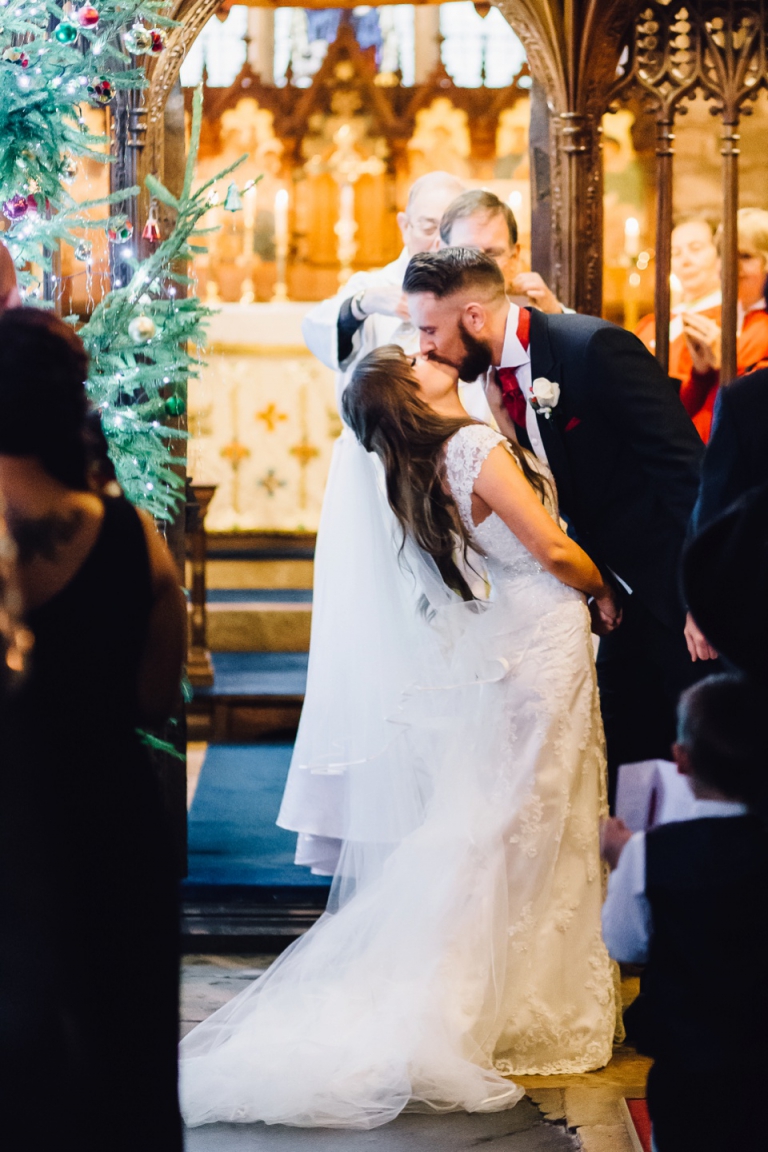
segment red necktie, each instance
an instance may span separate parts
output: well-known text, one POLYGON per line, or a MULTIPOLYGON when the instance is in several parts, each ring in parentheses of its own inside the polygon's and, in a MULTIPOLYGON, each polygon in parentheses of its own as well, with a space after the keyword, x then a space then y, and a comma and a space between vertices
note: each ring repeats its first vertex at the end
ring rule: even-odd
MULTIPOLYGON (((511 368, 497 368, 497 376, 501 387, 504 404, 515 425, 525 430, 527 402, 517 377, 517 369, 511 368)), ((530 313, 528 309, 520 308, 516 335, 523 349, 527 352, 530 342, 530 313)))

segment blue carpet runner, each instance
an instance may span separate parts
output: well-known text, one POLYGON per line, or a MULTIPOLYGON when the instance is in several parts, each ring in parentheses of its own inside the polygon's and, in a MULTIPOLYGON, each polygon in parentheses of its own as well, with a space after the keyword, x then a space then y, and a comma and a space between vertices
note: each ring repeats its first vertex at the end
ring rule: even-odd
POLYGON ((212 656, 215 680, 213 687, 195 687, 195 696, 303 696, 306 689, 308 652, 214 652, 212 656))
POLYGON ((279 896, 281 892, 328 888, 329 881, 293 864, 296 835, 275 825, 293 748, 290 744, 264 744, 260 745, 212 745, 208 748, 189 815, 189 874, 185 884, 188 889, 246 887, 254 892, 279 896))

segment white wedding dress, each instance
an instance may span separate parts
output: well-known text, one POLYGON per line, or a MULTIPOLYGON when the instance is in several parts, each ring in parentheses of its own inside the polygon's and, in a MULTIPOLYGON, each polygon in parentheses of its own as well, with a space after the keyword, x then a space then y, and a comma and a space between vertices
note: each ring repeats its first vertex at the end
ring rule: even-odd
POLYGON ((181 1049, 181 1099, 187 1125, 225 1121, 371 1129, 407 1109, 490 1111, 512 1107, 523 1094, 509 1076, 586 1072, 609 1062, 616 1023, 613 972, 601 935, 602 874, 598 846, 598 819, 605 810, 603 741, 588 613, 583 596, 544 571, 495 513, 476 527, 471 520, 472 486, 485 458, 503 438, 483 424, 463 427, 448 444, 445 471, 459 510, 484 557, 490 600, 466 605, 446 590, 428 561, 410 545, 399 558, 400 541, 383 499, 378 462, 350 444, 347 522, 339 527, 337 547, 347 549, 335 629, 328 637, 328 677, 309 693, 297 744, 308 771, 345 774, 345 843, 327 914, 260 979, 184 1038, 181 1049), (365 597, 375 583, 376 601, 365 597))

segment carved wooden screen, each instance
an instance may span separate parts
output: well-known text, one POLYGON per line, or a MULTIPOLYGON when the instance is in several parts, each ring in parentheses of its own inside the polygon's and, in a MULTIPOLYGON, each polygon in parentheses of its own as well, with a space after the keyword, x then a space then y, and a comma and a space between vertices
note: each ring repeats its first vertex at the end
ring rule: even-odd
POLYGON ((632 30, 612 94, 615 101, 633 89, 640 90, 649 109, 655 114, 657 179, 655 312, 656 320, 656 356, 666 370, 669 356, 670 282, 675 120, 685 109, 685 101, 698 93, 711 102, 711 113, 719 118, 721 127, 722 194, 722 379, 728 381, 736 376, 736 349, 738 270, 737 217, 739 197, 739 117, 749 114, 761 87, 766 86, 766 12, 764 0, 716 5, 704 0, 683 3, 672 0, 659 0, 643 5, 632 30))

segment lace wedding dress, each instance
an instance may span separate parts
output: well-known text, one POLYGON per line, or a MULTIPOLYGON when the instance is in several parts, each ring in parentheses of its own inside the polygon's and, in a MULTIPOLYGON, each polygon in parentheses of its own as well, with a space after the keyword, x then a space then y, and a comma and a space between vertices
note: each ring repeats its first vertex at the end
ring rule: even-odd
POLYGON ((605 808, 603 744, 588 613, 583 596, 546 573, 495 513, 475 527, 471 515, 472 486, 487 455, 504 438, 480 424, 463 427, 448 444, 445 472, 460 513, 483 556, 491 592, 487 603, 460 604, 412 547, 403 560, 372 459, 361 448, 349 480, 356 505, 338 536, 339 548, 348 547, 343 613, 337 616, 328 669, 342 678, 307 699, 297 746, 308 771, 345 773, 345 843, 327 914, 260 979, 193 1031, 182 1043, 181 1096, 186 1123, 255 1122, 370 1129, 409 1109, 489 1111, 512 1107, 523 1093, 507 1076, 585 1072, 609 1062, 615 1025, 613 972, 599 930, 602 886, 597 820, 605 808), (346 720, 341 736, 327 728, 334 710, 346 720), (366 604, 368 629, 361 636, 355 603, 366 604), (368 580, 376 582, 376 602, 365 601, 368 580))

